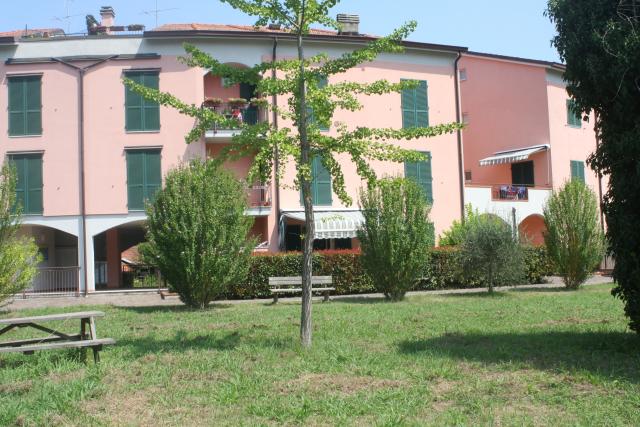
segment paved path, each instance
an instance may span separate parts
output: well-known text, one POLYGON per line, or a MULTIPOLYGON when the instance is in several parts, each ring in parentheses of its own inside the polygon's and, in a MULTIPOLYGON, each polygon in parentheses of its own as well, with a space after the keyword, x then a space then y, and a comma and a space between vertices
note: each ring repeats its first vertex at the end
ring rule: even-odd
MULTIPOLYGON (((176 297, 169 297, 163 301, 155 290, 144 293, 138 293, 115 292, 91 294, 86 297, 30 297, 26 299, 16 299, 4 309, 12 311, 27 309, 54 307, 79 307, 85 305, 110 305, 118 307, 177 306, 183 303, 176 297)), ((461 289, 429 291, 421 291, 409 292, 407 296, 424 295, 461 294, 486 292, 487 288, 475 288, 471 289, 461 289)), ((564 286, 559 277, 550 277, 547 284, 521 285, 516 288, 520 289, 560 288, 564 286)), ((338 296, 333 296, 331 300, 366 299, 379 299, 383 298, 382 294, 376 293, 374 294, 362 294, 338 296)), ((256 299, 252 300, 242 300, 218 301, 218 303, 225 304, 260 303, 271 303, 271 299, 256 299)), ((587 281, 586 285, 612 283, 611 277, 595 275, 587 281)), ((289 298, 280 298, 280 302, 293 302, 300 301, 299 296, 289 298)), ((495 289, 501 291, 517 289, 513 287, 499 287, 495 289)))

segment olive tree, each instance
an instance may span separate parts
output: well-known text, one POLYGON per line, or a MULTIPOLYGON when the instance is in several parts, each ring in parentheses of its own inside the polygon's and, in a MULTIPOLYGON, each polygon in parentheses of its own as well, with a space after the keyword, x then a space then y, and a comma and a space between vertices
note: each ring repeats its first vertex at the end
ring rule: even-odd
POLYGON ((358 232, 362 253, 361 259, 364 269, 378 291, 384 294, 386 298, 395 301, 403 299, 406 292, 412 288, 420 279, 427 263, 430 250, 434 243, 434 232, 433 225, 429 220, 430 207, 422 190, 417 184, 410 180, 402 178, 389 178, 380 180, 373 186, 360 192, 360 204, 365 220, 358 232))
POLYGON ((557 273, 561 276, 566 287, 570 289, 577 289, 589 276, 601 261, 605 251, 605 239, 598 218, 597 199, 595 193, 579 180, 572 180, 564 185, 559 191, 553 193, 544 208, 544 218, 547 231, 544 235, 545 242, 549 256, 553 262, 557 273))
POLYGON ((15 294, 23 290, 31 284, 37 274, 37 265, 41 259, 37 246, 32 238, 23 237, 19 235, 21 206, 16 203, 16 177, 14 169, 6 162, 0 170, 0 304, 15 294))
POLYGON ((483 214, 470 224, 463 238, 458 254, 465 279, 470 282, 478 280, 488 286, 489 293, 493 293, 495 286, 504 285, 519 284, 523 282, 525 273, 525 267, 522 249, 510 226, 495 214, 483 214))
POLYGON ((147 205, 148 224, 147 243, 144 247, 144 256, 160 269, 170 288, 179 294, 180 298, 187 306, 204 309, 212 301, 224 294, 230 285, 244 280, 248 272, 250 257, 255 241, 247 237, 254 220, 245 214, 247 206, 247 196, 243 184, 213 161, 194 160, 190 164, 182 165, 167 174, 165 187, 157 193, 154 201, 147 205))

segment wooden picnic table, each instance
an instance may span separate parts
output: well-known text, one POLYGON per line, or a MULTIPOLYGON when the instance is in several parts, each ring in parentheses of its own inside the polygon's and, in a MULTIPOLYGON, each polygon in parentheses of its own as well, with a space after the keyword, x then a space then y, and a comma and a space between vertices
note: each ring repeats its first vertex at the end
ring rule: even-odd
POLYGON ((95 362, 99 363, 99 353, 104 345, 110 345, 115 344, 115 340, 108 338, 98 339, 96 332, 96 319, 105 316, 104 312, 96 311, 88 312, 79 312, 17 318, 0 319, 0 336, 16 328, 29 328, 48 333, 47 337, 0 342, 0 353, 20 352, 24 354, 32 354, 36 351, 45 350, 71 348, 92 348, 95 362), (80 319, 80 332, 76 334, 69 334, 42 324, 54 321, 62 321, 63 325, 70 320, 80 319))

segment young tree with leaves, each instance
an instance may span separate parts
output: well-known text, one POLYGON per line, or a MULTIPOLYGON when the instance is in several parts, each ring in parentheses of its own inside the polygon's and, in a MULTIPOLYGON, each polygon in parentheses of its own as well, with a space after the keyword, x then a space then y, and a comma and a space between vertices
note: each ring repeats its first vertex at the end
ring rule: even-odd
MULTIPOLYGON (((315 230, 311 190, 313 157, 317 156, 331 175, 333 191, 345 204, 350 205, 353 201, 346 191, 344 175, 335 156, 343 154, 348 155, 362 178, 371 183, 378 178, 369 161, 389 161, 398 162, 423 160, 423 154, 397 146, 396 142, 455 132, 460 126, 454 123, 424 128, 400 129, 355 127, 339 126, 335 136, 320 133, 320 129, 328 124, 337 110, 357 111, 363 108, 358 96, 387 94, 417 87, 417 81, 404 81, 393 83, 383 80, 367 84, 345 81, 321 85, 330 76, 339 76, 351 68, 374 59, 382 52, 399 53, 403 51, 401 43, 416 27, 416 22, 411 22, 394 31, 390 36, 376 39, 360 49, 330 59, 325 53, 309 57, 305 53, 305 38, 314 24, 338 29, 338 23, 329 17, 330 10, 339 0, 221 0, 237 9, 257 18, 256 27, 275 23, 296 38, 297 58, 265 62, 244 70, 224 64, 192 45, 185 46, 188 56, 182 60, 188 65, 210 70, 212 74, 226 78, 229 84, 248 83, 256 85, 256 91, 264 96, 281 96, 287 98, 287 106, 262 104, 284 119, 293 121, 294 129, 284 127, 277 129, 270 124, 243 125, 242 130, 223 151, 219 159, 231 159, 248 156, 254 159, 248 175, 248 181, 270 181, 275 163, 280 176, 291 157, 295 161, 296 173, 295 186, 301 190, 305 216, 302 279, 303 284, 300 332, 302 345, 308 348, 311 344, 311 287, 313 242, 315 230), (313 111, 314 120, 310 120, 309 111, 313 111)), ((171 94, 163 93, 126 81, 127 85, 142 95, 197 119, 197 124, 186 138, 187 142, 199 140, 204 132, 215 125, 228 125, 228 119, 217 112, 184 103, 171 94)))
POLYGON ((41 259, 38 248, 33 239, 19 236, 21 206, 16 205, 16 174, 10 164, 5 163, 0 170, 0 303, 26 288, 33 281, 37 274, 37 265, 41 259))

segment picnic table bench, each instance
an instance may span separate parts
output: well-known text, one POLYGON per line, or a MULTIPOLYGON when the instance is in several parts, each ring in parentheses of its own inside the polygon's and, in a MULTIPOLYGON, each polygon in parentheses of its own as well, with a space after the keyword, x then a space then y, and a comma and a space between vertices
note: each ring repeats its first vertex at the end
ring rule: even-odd
POLYGON ((36 351, 71 348, 92 349, 95 363, 99 363, 99 353, 104 345, 110 345, 115 344, 115 340, 108 338, 98 339, 96 333, 96 318, 105 316, 104 312, 94 311, 88 312, 64 313, 59 314, 18 318, 0 319, 0 336, 16 328, 31 328, 50 334, 47 337, 0 342, 0 353, 19 352, 30 355, 36 351), (59 321, 65 322, 80 319, 80 334, 69 334, 43 325, 44 322, 59 321))
MULTIPOLYGON (((293 276, 291 277, 269 277, 269 284, 270 290, 274 297, 273 303, 277 303, 278 301, 279 294, 284 293, 297 293, 302 292, 302 276, 293 276)), ((329 301, 330 291, 336 290, 332 285, 332 276, 312 276, 311 280, 312 292, 321 292, 324 297, 323 301, 329 301)))

